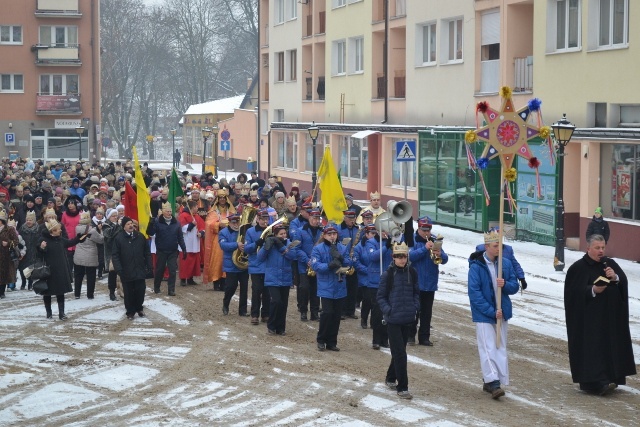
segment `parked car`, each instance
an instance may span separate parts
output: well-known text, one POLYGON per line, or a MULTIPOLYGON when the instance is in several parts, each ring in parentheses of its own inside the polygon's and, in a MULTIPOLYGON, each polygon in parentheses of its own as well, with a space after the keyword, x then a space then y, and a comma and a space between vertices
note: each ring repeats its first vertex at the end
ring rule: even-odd
POLYGON ((466 187, 460 187, 455 192, 451 191, 441 193, 437 198, 437 208, 449 212, 458 211, 456 212, 468 213, 474 210, 474 198, 472 194, 468 193, 466 187))

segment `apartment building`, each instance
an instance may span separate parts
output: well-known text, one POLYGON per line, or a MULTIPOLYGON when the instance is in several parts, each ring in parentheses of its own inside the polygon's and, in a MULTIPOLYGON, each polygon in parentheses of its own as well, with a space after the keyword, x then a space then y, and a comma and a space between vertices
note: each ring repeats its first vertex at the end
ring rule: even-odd
MULTIPOLYGON (((419 214, 428 214, 439 222, 482 231, 497 218, 497 193, 490 207, 485 206, 477 175, 470 175, 466 161, 464 130, 478 125, 476 106, 479 100, 500 107, 499 87, 511 86, 516 109, 525 106, 534 96, 542 100, 542 116, 547 126, 560 119, 563 113, 578 127, 564 157, 565 228, 575 247, 584 247, 584 234, 595 207, 602 206, 611 225, 610 255, 638 259, 640 255, 624 236, 640 234, 640 176, 637 139, 640 134, 640 103, 637 79, 632 78, 639 56, 640 33, 632 25, 640 16, 627 0, 489 0, 444 2, 432 0, 260 0, 260 131, 264 140, 262 169, 310 188, 314 150, 307 129, 314 121, 320 128, 315 154, 318 162, 325 146, 330 147, 345 190, 364 200, 370 191, 381 190, 384 200, 404 198, 406 182, 408 199, 419 214), (397 158, 396 141, 417 141, 417 162, 410 163, 407 178, 397 158)), ((557 170, 548 153, 538 148, 545 170, 544 200, 530 200, 532 208, 514 211, 510 219, 518 236, 551 245, 548 232, 528 229, 532 211, 549 211, 547 228, 554 230, 557 170)), ((491 179, 490 187, 500 180, 499 175, 491 179)), ((526 163, 516 165, 526 174, 526 163)))
POLYGON ((15 156, 50 159, 83 159, 96 160, 99 156, 97 143, 100 131, 100 52, 99 29, 99 0, 34 0, 28 1, 0 0, 0 100, 0 130, 4 143, 0 145, 0 156, 5 157, 15 156))

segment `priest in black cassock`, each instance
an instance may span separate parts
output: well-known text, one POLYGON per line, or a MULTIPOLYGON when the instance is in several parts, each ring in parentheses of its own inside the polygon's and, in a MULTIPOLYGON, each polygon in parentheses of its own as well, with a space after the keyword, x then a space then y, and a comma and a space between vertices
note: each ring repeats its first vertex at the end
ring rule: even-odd
POLYGON ((580 384, 580 389, 592 393, 603 395, 609 394, 618 386, 626 383, 626 376, 635 375, 636 371, 629 326, 628 284, 626 275, 613 259, 605 257, 605 241, 602 235, 591 235, 587 241, 587 253, 569 268, 565 279, 564 298, 570 365, 573 382, 580 384), (601 277, 609 280, 597 280, 601 277))

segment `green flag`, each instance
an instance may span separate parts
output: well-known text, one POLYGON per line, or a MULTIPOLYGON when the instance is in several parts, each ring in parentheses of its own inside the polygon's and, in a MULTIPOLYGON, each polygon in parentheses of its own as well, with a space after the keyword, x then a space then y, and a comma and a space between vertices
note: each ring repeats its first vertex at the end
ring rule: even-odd
POLYGON ((177 175, 175 168, 172 171, 171 177, 169 185, 169 191, 168 200, 172 207, 172 212, 175 216, 176 210, 176 198, 179 197, 184 196, 184 193, 182 189, 181 183, 177 175))

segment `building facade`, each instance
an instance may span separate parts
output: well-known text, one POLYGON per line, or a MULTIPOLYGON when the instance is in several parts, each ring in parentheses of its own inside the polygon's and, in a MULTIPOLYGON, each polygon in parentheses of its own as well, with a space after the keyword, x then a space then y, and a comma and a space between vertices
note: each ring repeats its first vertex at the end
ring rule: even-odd
MULTIPOLYGON (((443 217, 442 222, 479 230, 492 222, 492 212, 458 192, 470 186, 461 151, 464 136, 460 129, 479 126, 475 105, 484 100, 494 107, 500 106, 499 87, 511 86, 515 108, 524 107, 531 98, 541 98, 543 123, 549 126, 565 114, 578 127, 566 151, 564 183, 556 183, 557 167, 549 153, 540 152, 546 168, 545 200, 536 209, 543 212, 555 203, 557 187, 563 185, 565 197, 565 228, 571 247, 585 248, 585 230, 596 206, 602 206, 612 228, 609 255, 638 260, 640 253, 623 236, 640 235, 640 178, 635 170, 638 159, 637 130, 640 125, 640 92, 632 75, 639 60, 640 31, 632 25, 640 15, 626 0, 488 0, 445 2, 430 0, 326 0, 320 1, 260 0, 260 134, 268 143, 260 169, 282 177, 285 183, 296 181, 310 189, 314 150, 306 129, 314 122, 321 128, 314 155, 318 162, 326 145, 330 148, 345 190, 364 200, 369 192, 380 190, 384 200, 404 198, 404 193, 417 211, 443 217), (406 177, 395 151, 397 140, 416 140, 418 151, 406 177), (468 210, 467 201, 473 206, 473 218, 446 219, 451 205, 459 212, 468 210), (431 152, 420 152, 442 146, 443 159, 431 152)), ((512 212, 511 225, 520 238, 530 238, 525 210, 512 212)), ((553 229, 555 220, 553 211, 546 225, 553 229)), ((514 188, 514 197, 527 190, 514 188)))
POLYGON ((0 153, 3 157, 16 156, 49 159, 88 159, 92 161, 99 159, 98 142, 100 137, 100 67, 99 0, 46 0, 22 1, 0 0, 0 93, 0 132, 3 138, 0 153))

